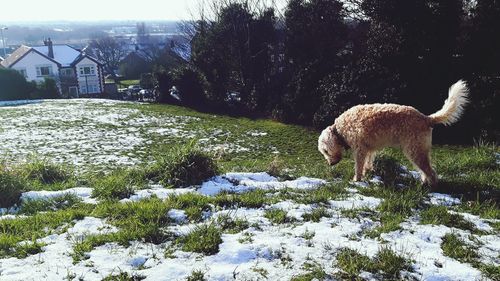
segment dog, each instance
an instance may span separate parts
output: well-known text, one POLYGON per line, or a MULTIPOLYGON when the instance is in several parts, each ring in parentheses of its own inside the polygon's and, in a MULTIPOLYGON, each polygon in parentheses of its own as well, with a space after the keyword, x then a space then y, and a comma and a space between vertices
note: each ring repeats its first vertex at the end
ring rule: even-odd
POLYGON ((437 175, 431 166, 430 154, 432 143, 432 129, 437 124, 451 125, 459 120, 468 102, 469 91, 465 82, 461 80, 450 87, 448 97, 442 109, 433 114, 426 116, 413 107, 394 104, 370 104, 354 106, 339 116, 332 125, 323 130, 318 140, 318 149, 330 165, 335 165, 340 161, 344 150, 352 149, 355 162, 355 172, 354 181, 361 181, 368 171, 373 170, 373 162, 377 151, 385 147, 400 147, 408 159, 420 170, 423 183, 435 187, 437 183, 437 175))

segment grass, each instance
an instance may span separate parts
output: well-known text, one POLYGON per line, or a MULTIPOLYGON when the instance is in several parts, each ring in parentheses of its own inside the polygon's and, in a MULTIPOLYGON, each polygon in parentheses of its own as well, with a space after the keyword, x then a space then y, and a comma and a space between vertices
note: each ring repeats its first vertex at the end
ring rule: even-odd
POLYGON ((337 265, 341 271, 339 275, 341 279, 360 280, 359 274, 364 271, 380 275, 383 280, 401 280, 401 271, 412 271, 411 262, 403 257, 397 254, 389 248, 383 246, 374 257, 370 258, 352 249, 347 248, 343 248, 338 251, 336 257, 337 265))
MULTIPOLYGON (((0 257, 19 256, 33 251, 26 251, 34 248, 31 246, 20 247, 18 243, 25 241, 36 241, 36 239, 42 238, 52 233, 56 233, 64 231, 64 226, 69 224, 75 220, 80 220, 90 213, 91 210, 90 206, 81 204, 69 209, 52 212, 42 213, 38 213, 32 216, 21 218, 0 220, 0 257)), ((39 246, 35 246, 34 249, 39 249, 39 246)))
MULTIPOLYGON (((0 172, 0 207, 10 207, 19 201, 20 192, 30 190, 56 190, 79 186, 94 186, 94 196, 102 201, 94 206, 85 205, 70 196, 41 201, 25 201, 20 206, 20 211, 30 217, 10 220, 0 220, 0 257, 16 256, 21 257, 42 251, 43 245, 35 242, 38 238, 63 231, 75 221, 86 216, 102 218, 119 229, 116 233, 89 236, 75 242, 73 253, 74 261, 83 260, 94 247, 110 242, 128 246, 130 241, 144 241, 158 244, 174 242, 173 248, 210 255, 216 253, 224 233, 241 233, 241 243, 252 243, 255 234, 244 231, 250 227, 259 228, 229 214, 212 221, 204 220, 203 213, 240 208, 266 208, 265 215, 274 225, 291 223, 284 210, 269 209, 270 205, 286 200, 301 204, 313 204, 314 209, 303 216, 305 221, 318 222, 329 216, 328 201, 346 198, 349 181, 353 176, 353 163, 349 154, 336 166, 328 167, 316 148, 318 133, 312 129, 283 124, 269 120, 255 120, 206 114, 175 106, 136 104, 120 104, 113 107, 133 110, 137 116, 149 116, 159 119, 189 117, 194 119, 182 123, 183 129, 192 133, 194 139, 212 138, 201 149, 211 146, 236 144, 249 149, 238 152, 223 148, 207 153, 192 145, 184 145, 186 138, 169 135, 157 135, 147 130, 158 128, 154 120, 137 130, 139 135, 147 140, 142 147, 120 153, 133 155, 142 163, 132 168, 117 168, 121 165, 110 165, 101 173, 101 168, 85 164, 90 173, 79 173, 69 166, 54 164, 44 160, 38 160, 19 166, 1 167, 0 172), (200 183, 213 175, 231 171, 246 172, 267 171, 283 180, 302 176, 317 177, 329 180, 329 184, 310 190, 285 189, 273 192, 256 190, 241 194, 222 193, 212 198, 192 193, 172 196, 163 201, 157 198, 122 204, 115 201, 131 195, 134 190, 144 188, 151 182, 162 182, 169 187, 180 187, 200 183), (166 214, 172 209, 184 210, 190 222, 202 224, 184 237, 176 237, 165 229, 173 223, 166 214), (255 131, 267 133, 254 138, 248 132, 255 131)), ((427 190, 414 180, 400 175, 400 165, 412 166, 399 150, 385 149, 375 164, 376 172, 384 177, 385 186, 373 186, 358 189, 359 193, 384 199, 377 209, 343 210, 341 215, 353 218, 368 217, 381 225, 364 233, 370 237, 379 238, 380 234, 400 229, 400 223, 419 213, 422 223, 439 224, 473 231, 474 235, 478 234, 474 227, 460 216, 448 211, 469 212, 487 219, 499 219, 500 172, 494 154, 499 151, 497 146, 484 145, 474 147, 434 146, 432 156, 437 171, 442 177, 437 191, 463 198, 463 204, 451 207, 425 206, 427 190), (401 183, 408 187, 396 187, 401 183)), ((356 279, 361 271, 368 271, 388 279, 397 279, 401 270, 407 270, 409 261, 385 248, 372 258, 344 249, 337 256, 338 265, 346 279, 356 279)), ((304 266, 304 274, 293 277, 297 280, 322 279, 329 276, 322 267, 309 263, 304 266)), ((480 263, 469 253, 466 259, 492 279, 499 279, 498 267, 480 263)), ((99 125, 101 129, 112 130, 116 125, 99 125)), ((448 236, 443 245, 458 243, 448 236)), ((498 234, 500 224, 490 223, 498 234)), ((313 233, 303 233, 304 239, 312 238, 313 233)), ((10 113, 0 112, 0 117, 7 119, 10 113)), ((82 122, 64 126, 82 126, 82 122)), ((451 251, 449 255, 462 256, 451 251)))
POLYGON ((274 224, 283 224, 289 222, 291 222, 291 218, 287 217, 287 212, 283 210, 279 209, 274 209, 274 208, 265 211, 264 217, 274 224))
POLYGON ((80 198, 73 194, 64 194, 66 195, 59 196, 52 198, 47 199, 25 200, 21 203, 19 212, 22 214, 31 215, 41 212, 53 211, 60 210, 64 210, 72 207, 81 202, 80 198))
POLYGON ((218 174, 219 173, 219 169, 212 156, 205 152, 202 151, 192 143, 187 145, 177 147, 169 151, 167 154, 157 158, 156 162, 148 169, 148 178, 164 184, 170 184, 177 188, 200 184, 204 181, 218 174))
POLYGON ((0 165, 0 208, 6 208, 11 207, 16 204, 19 203, 21 195, 25 188, 22 181, 14 174, 8 170, 4 167, 0 165))
POLYGON ((449 212, 445 206, 431 206, 420 213, 421 218, 420 221, 421 224, 432 224, 436 225, 441 224, 449 227, 453 227, 474 232, 478 232, 478 231, 473 223, 464 219, 461 215, 449 212))
POLYGON ((472 263, 476 261, 479 257, 477 252, 477 248, 465 243, 465 241, 455 234, 449 233, 442 237, 441 247, 445 256, 448 256, 457 260, 464 263, 472 263))
POLYGON ((380 236, 381 233, 385 233, 396 230, 400 228, 400 223, 413 214, 417 208, 422 207, 423 202, 427 194, 427 190, 419 186, 407 188, 382 187, 378 186, 371 186, 370 188, 364 189, 360 192, 365 195, 372 196, 384 199, 377 208, 378 214, 381 224, 381 226, 366 232, 366 236, 373 238, 380 236))
POLYGON ((306 221, 308 221, 319 222, 322 217, 330 217, 330 215, 326 208, 322 207, 317 207, 319 208, 316 208, 312 211, 303 215, 302 218, 306 221))
POLYGON ((222 242, 222 237, 221 239, 222 232, 220 228, 213 224, 204 224, 197 227, 187 235, 182 237, 178 239, 178 243, 182 244, 182 250, 188 252, 193 252, 202 253, 207 255, 211 255, 216 254, 219 250, 219 246, 222 242))
POLYGON ((122 199, 127 198, 134 194, 135 189, 139 186, 144 184, 144 180, 139 176, 134 173, 134 171, 128 170, 118 169, 106 175, 96 176, 95 179, 91 180, 91 186, 93 187, 93 191, 92 196, 99 199, 104 200, 118 200, 122 199))

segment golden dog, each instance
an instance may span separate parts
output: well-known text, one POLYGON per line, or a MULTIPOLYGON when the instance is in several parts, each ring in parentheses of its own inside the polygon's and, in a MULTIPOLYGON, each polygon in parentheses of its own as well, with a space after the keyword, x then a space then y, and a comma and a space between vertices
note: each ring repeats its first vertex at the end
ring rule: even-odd
POLYGON ((439 124, 450 125, 458 121, 464 110, 464 106, 468 103, 468 89, 466 83, 461 80, 450 87, 449 96, 441 110, 429 116, 424 115, 413 107, 394 104, 376 104, 360 105, 352 107, 337 118, 332 126, 327 127, 321 134, 318 141, 318 148, 330 165, 335 165, 341 160, 343 150, 349 149, 353 150, 355 162, 355 181, 360 181, 367 171, 373 169, 373 161, 377 151, 387 146, 401 147, 404 153, 421 172, 423 182, 432 186, 437 185, 437 176, 430 163, 430 152, 432 144, 432 130, 434 125, 439 124))

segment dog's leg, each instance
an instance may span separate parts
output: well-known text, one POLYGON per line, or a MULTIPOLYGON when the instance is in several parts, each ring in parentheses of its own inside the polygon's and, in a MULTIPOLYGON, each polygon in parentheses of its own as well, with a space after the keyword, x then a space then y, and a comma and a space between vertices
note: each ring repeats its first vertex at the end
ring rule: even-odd
POLYGON ((435 187, 437 184, 437 176, 436 172, 432 169, 431 165, 430 156, 430 148, 423 146, 415 147, 409 149, 405 149, 405 153, 406 155, 422 173, 421 177, 423 182, 430 185, 431 187, 435 187))
POLYGON ((363 172, 366 161, 367 152, 365 149, 361 148, 355 151, 355 175, 353 180, 356 181, 361 181, 361 180, 363 176, 363 172))
POLYGON ((365 162, 363 169, 363 176, 367 176, 366 175, 369 171, 373 170, 373 164, 376 153, 375 151, 371 151, 369 152, 368 152, 366 157, 365 162))

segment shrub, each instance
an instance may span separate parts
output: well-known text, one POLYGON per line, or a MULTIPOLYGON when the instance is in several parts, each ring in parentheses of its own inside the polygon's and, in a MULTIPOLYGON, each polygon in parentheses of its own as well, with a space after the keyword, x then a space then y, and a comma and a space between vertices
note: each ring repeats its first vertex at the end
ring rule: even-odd
POLYGON ((208 86, 205 78, 202 73, 192 67, 186 66, 182 66, 172 71, 173 83, 179 91, 182 103, 187 106, 197 107, 202 106, 206 106, 206 101, 205 90, 208 86))
POLYGON ((18 203, 20 199, 21 195, 25 188, 22 180, 17 177, 9 171, 4 168, 0 166, 0 208, 5 208, 10 207, 18 203))
POLYGON ((149 169, 147 177, 150 179, 158 181, 164 184, 170 184, 177 188, 200 184, 204 181, 216 175, 220 171, 215 161, 206 153, 200 150, 192 144, 185 146, 174 149, 167 155, 157 160, 157 163, 149 169))

